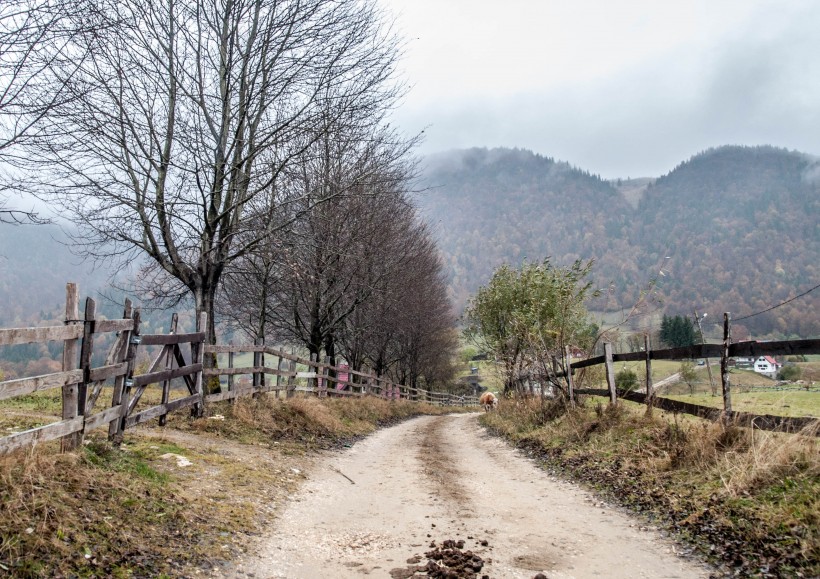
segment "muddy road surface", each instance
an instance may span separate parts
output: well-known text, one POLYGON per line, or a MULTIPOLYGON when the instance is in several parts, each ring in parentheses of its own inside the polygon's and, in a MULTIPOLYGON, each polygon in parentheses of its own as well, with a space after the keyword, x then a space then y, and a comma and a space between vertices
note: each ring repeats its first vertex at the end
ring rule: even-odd
POLYGON ((315 465, 304 485, 287 505, 268 536, 259 543, 257 555, 244 557, 228 576, 235 578, 399 578, 432 576, 449 577, 533 578, 540 573, 551 579, 599 577, 614 578, 684 578, 709 577, 709 569, 695 561, 678 558, 674 544, 576 486, 551 476, 504 442, 485 433, 474 414, 418 418, 378 432, 341 453, 332 454, 315 465))

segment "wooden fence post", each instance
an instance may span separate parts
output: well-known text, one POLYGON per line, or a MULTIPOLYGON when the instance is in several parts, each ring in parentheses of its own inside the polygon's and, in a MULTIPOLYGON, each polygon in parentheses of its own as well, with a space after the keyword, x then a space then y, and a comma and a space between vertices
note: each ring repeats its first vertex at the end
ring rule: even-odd
POLYGON ((721 359, 721 373, 722 391, 724 407, 724 411, 727 415, 732 412, 729 369, 728 361, 729 359, 729 350, 731 342, 730 317, 730 313, 724 313, 723 336, 723 347, 721 359))
POLYGON ((653 385, 652 376, 651 359, 650 338, 648 333, 644 335, 645 364, 646 380, 646 397, 647 411, 651 413, 652 407, 653 385))
POLYGON ((277 359, 277 372, 275 380, 275 395, 276 399, 280 399, 280 393, 281 377, 280 373, 282 370, 282 363, 283 359, 280 355, 277 359))
MULTIPOLYGON (((195 350, 193 350, 194 343, 192 341, 192 355, 195 352, 196 359, 192 362, 198 364, 202 364, 204 359, 205 344, 207 339, 208 319, 208 314, 205 312, 200 312, 197 321, 197 332, 202 332, 205 334, 196 346, 195 350)), ((201 370, 195 374, 195 394, 199 396, 199 402, 192 406, 192 415, 197 418, 201 418, 204 414, 205 398, 203 384, 203 371, 201 370)))
POLYGON ((112 406, 121 405, 120 419, 112 423, 115 427, 113 432, 109 431, 109 438, 117 445, 121 444, 125 427, 128 411, 130 391, 133 381, 137 355, 138 346, 141 340, 140 336, 141 308, 136 308, 133 313, 132 317, 134 326, 129 337, 126 356, 127 370, 123 382, 123 386, 120 392, 115 388, 114 397, 112 406), (119 393, 119 400, 116 399, 119 393))
POLYGON ((288 366, 289 368, 289 374, 287 382, 286 391, 286 398, 292 398, 295 393, 295 382, 296 362, 293 360, 289 360, 288 366))
MULTIPOLYGON (((90 381, 91 364, 93 349, 93 337, 95 329, 96 309, 96 302, 91 298, 87 296, 84 317, 84 330, 80 352, 80 367, 83 371, 83 377, 82 382, 77 385, 77 416, 85 416, 87 411, 88 391, 88 385, 90 381)), ((74 440, 69 444, 74 448, 81 446, 84 439, 85 429, 68 436, 74 440)))
MULTIPOLYGON (((575 407, 574 384, 571 365, 571 353, 570 346, 566 344, 564 351, 564 362, 568 392, 569 401, 571 407, 575 407)), ((544 394, 544 387, 542 384, 542 399, 544 394)))
MULTIPOLYGON (((234 390, 234 374, 228 374, 227 379, 227 386, 229 392, 234 390)), ((228 368, 230 369, 234 368, 234 352, 229 350, 228 355, 228 368)), ((228 346, 233 346, 232 340, 228 346)), ((236 398, 232 398, 231 401, 234 402, 236 398)))
MULTIPOLYGON (((127 369, 125 374, 115 378, 112 396, 112 407, 121 404, 125 381, 129 375, 127 369)), ((124 362, 130 367, 128 356, 130 349, 130 341, 132 334, 132 330, 123 330, 122 338, 123 344, 121 352, 117 353, 117 362, 124 362)), ((119 432, 121 420, 117 419, 110 422, 108 436, 109 440, 113 440, 115 435, 119 432)), ((132 304, 130 299, 126 298, 124 304, 123 319, 130 319, 134 320, 132 310, 132 304)))
MULTIPOLYGON (((66 304, 64 321, 65 325, 75 325, 84 322, 79 317, 79 299, 77 285, 69 282, 66 287, 66 304)), ((75 382, 62 387, 62 420, 76 419, 78 407, 78 386, 75 382)), ((79 339, 64 340, 63 347, 62 370, 67 371, 73 370, 78 367, 78 351, 79 339)), ((61 439, 61 451, 65 452, 75 449, 78 443, 77 436, 73 434, 61 439)))
MULTIPOLYGON (((327 356, 323 356, 323 366, 317 368, 316 367, 319 385, 319 397, 323 398, 328 396, 328 379, 330 372, 329 361, 331 359, 327 356)), ((335 383, 334 388, 335 390, 335 383)))
POLYGON ((607 342, 604 345, 605 356, 606 374, 606 378, 610 394, 610 403, 613 405, 617 404, 617 393, 614 372, 614 366, 612 344, 607 342))
MULTIPOLYGON (((162 383, 162 395, 161 402, 163 405, 168 403, 170 396, 170 380, 164 380, 162 383)), ((174 359, 172 348, 167 348, 164 369, 168 370, 172 368, 174 359)), ((175 334, 177 330, 178 320, 178 314, 173 312, 169 328, 169 334, 175 334)), ((164 414, 159 417, 159 426, 165 426, 167 421, 167 414, 164 414)))
MULTIPOLYGON (((264 374, 261 372, 254 371, 252 375, 252 398, 258 398, 260 394, 259 390, 263 387, 263 378, 264 374)), ((253 365, 254 369, 261 368, 263 364, 263 353, 258 351, 253 351, 253 365)), ((254 339, 254 346, 264 346, 264 337, 258 337, 254 339)))

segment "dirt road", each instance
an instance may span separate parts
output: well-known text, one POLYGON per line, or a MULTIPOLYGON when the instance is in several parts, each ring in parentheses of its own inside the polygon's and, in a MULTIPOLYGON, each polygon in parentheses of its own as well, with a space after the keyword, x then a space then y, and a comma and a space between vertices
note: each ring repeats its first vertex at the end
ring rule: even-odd
POLYGON ((459 575, 495 578, 533 578, 539 571, 551 579, 597 577, 695 578, 709 576, 707 567, 676 557, 673 545, 635 520, 599 503, 593 496, 578 487, 552 477, 498 439, 488 436, 478 424, 476 415, 453 415, 438 417, 421 417, 379 432, 349 449, 319 462, 306 483, 283 510, 274 530, 260 543, 260 555, 239 561, 230 577, 281 578, 316 578, 411 577, 416 569, 428 563, 435 546, 440 554, 447 540, 464 541, 450 545, 450 554, 472 562, 477 575, 459 575))

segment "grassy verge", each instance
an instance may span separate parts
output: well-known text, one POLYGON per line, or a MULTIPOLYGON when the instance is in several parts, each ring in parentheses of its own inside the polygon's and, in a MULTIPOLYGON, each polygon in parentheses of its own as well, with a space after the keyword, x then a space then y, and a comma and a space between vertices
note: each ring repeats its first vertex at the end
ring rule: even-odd
POLYGON ((486 425, 543 461, 548 466, 588 485, 626 506, 664 524, 730 574, 764 577, 820 577, 820 453, 815 435, 784 435, 696 421, 680 421, 656 411, 652 417, 626 404, 613 408, 591 405, 568 412, 559 407, 531 400, 509 402, 482 418, 486 425))
MULTIPOLYGON (((784 416, 807 416, 820 417, 820 392, 794 391, 766 391, 762 392, 732 392, 732 410, 757 414, 768 414, 784 416)), ((723 401, 720 396, 714 397, 707 393, 697 393, 693 395, 668 395, 664 397, 695 404, 719 408, 723 408, 723 401)))
POLYGON ((289 493, 296 489, 312 450, 346 445, 381 426, 423 413, 433 414, 453 411, 407 401, 389 402, 380 399, 342 400, 293 399, 281 402, 267 395, 257 399, 242 399, 233 404, 208 405, 208 417, 194 421, 180 412, 169 417, 168 427, 129 430, 121 447, 115 449, 104 439, 103 432, 89 437, 82 451, 59 455, 56 442, 0 458, 0 577, 166 577, 191 576, 203 569, 213 572, 247 548, 289 493))

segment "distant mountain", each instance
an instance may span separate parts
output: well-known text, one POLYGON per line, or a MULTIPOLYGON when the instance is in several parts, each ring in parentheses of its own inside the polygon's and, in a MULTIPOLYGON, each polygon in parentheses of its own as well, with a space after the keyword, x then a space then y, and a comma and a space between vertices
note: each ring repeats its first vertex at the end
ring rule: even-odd
MULTIPOLYGON (((807 155, 770 147, 726 147, 704 151, 660 178, 609 182, 568 164, 518 149, 466 149, 428 157, 423 178, 428 191, 420 196, 420 206, 435 228, 449 270, 452 297, 459 310, 480 285, 486 284, 495 268, 503 262, 517 264, 550 256, 555 264, 566 265, 577 259, 595 258, 595 284, 610 291, 592 306, 602 311, 630 307, 654 278, 666 312, 690 314, 693 308, 716 315, 729 310, 735 318, 755 313, 820 283, 820 163, 807 155)), ((743 321, 740 333, 820 335, 820 290, 775 310, 743 321)))
POLYGON ((65 308, 65 287, 67 282, 78 283, 81 299, 87 296, 98 297, 97 293, 108 285, 109 272, 94 267, 72 253, 70 241, 62 229, 55 225, 14 225, 0 222, 0 327, 18 327, 33 324, 45 319, 55 318, 61 321, 65 308))
MULTIPOLYGON (((728 311, 737 318, 766 309, 820 283, 820 162, 808 155, 770 147, 720 147, 697 155, 648 187, 639 203, 630 242, 641 250, 638 254, 638 268, 647 268, 661 256, 669 255, 669 274, 663 281, 663 292, 669 305, 687 310, 693 307, 718 312, 728 311)), ((756 333, 795 334, 805 336, 820 334, 820 289, 812 294, 771 311, 740 322, 756 333)))
MULTIPOLYGON (((576 259, 595 259, 594 284, 609 291, 590 306, 597 311, 616 311, 634 304, 651 279, 656 280, 661 310, 671 315, 709 312, 711 320, 728 310, 737 319, 766 309, 820 284, 820 162, 808 155, 770 147, 729 147, 701 152, 660 178, 607 181, 569 164, 519 149, 474 149, 454 151, 426 158, 420 204, 424 214, 433 225, 449 272, 451 297, 459 310, 501 263, 518 264, 550 257, 555 264, 567 265, 576 259)), ((81 296, 95 295, 108 284, 108 272, 94 270, 71 253, 61 229, 51 226, 14 226, 0 223, 0 327, 22 326, 62 314, 66 281, 79 281, 81 296)), ((820 336, 820 288, 802 298, 735 324, 735 337, 777 335, 820 336)), ((167 314, 157 312, 155 326, 167 325, 167 314)))
POLYGON ((550 255, 555 263, 566 264, 578 259, 601 257, 596 270, 601 276, 622 277, 623 262, 611 256, 630 250, 628 242, 629 217, 633 210, 623 196, 607 181, 562 162, 517 149, 470 149, 437 155, 427 159, 424 181, 429 188, 420 198, 421 209, 434 227, 451 276, 450 286, 454 303, 460 308, 477 288, 488 281, 494 269, 504 262, 519 264, 524 260, 537 261, 550 255))

